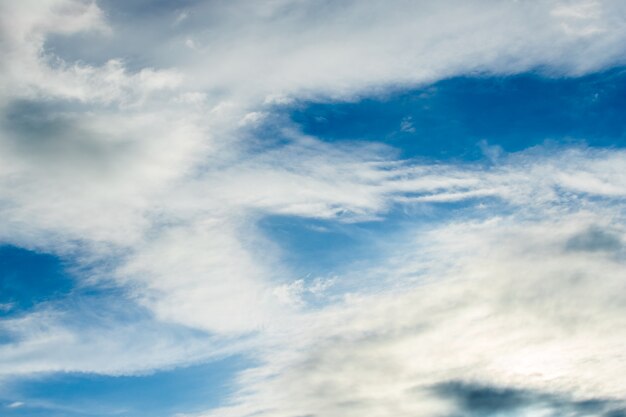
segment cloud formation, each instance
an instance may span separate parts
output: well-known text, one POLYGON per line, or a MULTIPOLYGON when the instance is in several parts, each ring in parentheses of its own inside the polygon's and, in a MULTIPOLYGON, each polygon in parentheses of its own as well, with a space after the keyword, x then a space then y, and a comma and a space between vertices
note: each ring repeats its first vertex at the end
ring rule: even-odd
MULTIPOLYGON (((546 221, 524 220, 514 217, 476 221, 455 222, 420 233, 378 273, 368 279, 386 280, 389 291, 366 294, 350 294, 337 306, 305 315, 296 330, 268 347, 266 353, 267 364, 244 375, 238 405, 208 414, 212 416, 251 415, 283 416, 300 415, 360 415, 365 413, 383 416, 419 414, 438 415, 465 415, 463 410, 455 411, 457 404, 434 388, 458 382, 557 395, 577 402, 595 400, 615 402, 614 407, 622 407, 624 380, 623 335, 619 330, 624 324, 624 249, 622 245, 602 248, 572 249, 569 243, 598 230, 623 237, 623 221, 614 218, 606 222, 609 212, 599 213, 581 212, 546 221)), ((546 404, 548 415, 562 415, 563 407, 546 404)))
MULTIPOLYGON (((452 76, 513 74, 533 70, 547 76, 576 76, 624 64, 626 7, 619 1, 547 1, 342 2, 281 0, 262 2, 193 1, 149 6, 139 2, 48 0, 1 4, 0 125, 0 242, 57 255, 73 262, 78 285, 112 285, 125 290, 121 308, 132 316, 119 319, 117 308, 101 302, 103 314, 92 321, 74 321, 89 308, 68 308, 63 302, 42 304, 26 315, 4 319, 1 326, 11 340, 2 346, 2 377, 56 371, 132 374, 194 362, 245 349, 262 364, 243 373, 231 404, 208 413, 212 416, 354 416, 452 415, 477 412, 468 387, 495 387, 497 401, 522 402, 533 392, 536 415, 553 415, 560 406, 573 416, 584 415, 584 401, 603 401, 588 414, 620 413, 626 393, 623 326, 625 301, 623 200, 626 195, 626 153, 622 150, 547 145, 509 155, 485 146, 486 159, 475 163, 398 160, 394 148, 376 143, 329 143, 302 133, 279 113, 300 100, 353 100, 419 86, 452 76), (426 226, 418 220, 386 250, 383 262, 336 277, 336 289, 323 280, 305 284, 282 260, 279 245, 261 232, 258 222, 266 216, 294 216, 346 224, 382 220, 399 207, 409 213, 457 203, 459 215, 426 226), (316 307, 301 297, 319 286, 324 302, 316 307)), ((399 128, 414 129, 409 118, 399 128)))

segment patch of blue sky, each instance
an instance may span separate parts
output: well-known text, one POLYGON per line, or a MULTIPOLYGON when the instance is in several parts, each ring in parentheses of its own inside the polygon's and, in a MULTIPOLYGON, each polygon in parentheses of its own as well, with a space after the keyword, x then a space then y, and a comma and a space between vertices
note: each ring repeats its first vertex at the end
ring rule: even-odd
MULTIPOLYGON (((337 276, 349 276, 353 270, 365 270, 381 263, 395 253, 398 243, 406 239, 414 239, 419 230, 425 230, 452 219, 460 220, 464 218, 480 219, 499 214, 503 215, 512 210, 495 197, 479 197, 466 200, 436 203, 393 204, 388 211, 375 220, 343 223, 332 219, 312 219, 295 216, 267 216, 259 222, 260 230, 281 248, 282 260, 298 278, 312 283, 315 279, 331 279, 337 276)), ((333 287, 334 291, 349 290, 354 282, 336 282, 333 287)))
POLYGON ((41 303, 67 296, 74 286, 74 281, 71 276, 67 274, 64 263, 58 258, 52 255, 39 253, 11 246, 2 246, 0 250, 0 317, 16 314, 26 311, 41 303))
POLYGON ((373 221, 354 223, 340 223, 334 220, 311 219, 294 216, 267 216, 258 223, 262 231, 282 248, 283 261, 301 278, 308 278, 327 277, 340 272, 348 264, 364 258, 372 260, 372 254, 378 252, 376 248, 381 244, 381 235, 392 234, 400 229, 400 218, 390 218, 384 221, 373 221))
POLYGON ((240 356, 232 356, 197 365, 162 371, 147 375, 133 376, 106 376, 73 373, 47 375, 16 380, 4 387, 0 401, 1 415, 20 417, 68 417, 79 416, 100 417, 111 416, 140 417, 149 416, 153 417, 170 416, 179 413, 195 413, 223 404, 234 390, 233 377, 240 371, 250 365, 248 360, 240 356))
POLYGON ((578 78, 552 78, 530 73, 502 77, 484 76, 450 78, 425 87, 352 102, 305 102, 283 109, 304 132, 330 142, 349 140, 379 141, 399 149, 403 157, 443 160, 477 161, 485 158, 483 143, 502 148, 504 152, 514 152, 545 143, 600 147, 623 147, 626 143, 626 120, 623 116, 626 109, 626 70, 619 68, 578 78))
POLYGON ((49 308, 70 313, 67 324, 79 327, 98 319, 126 321, 131 320, 147 319, 150 315, 143 309, 135 305, 128 297, 124 288, 120 287, 109 281, 90 280, 90 274, 94 273, 89 265, 85 266, 80 265, 70 256, 62 258, 52 254, 37 252, 9 245, 0 246, 0 318, 10 318, 23 315, 40 308, 49 308), (120 308, 110 308, 117 305, 120 308))

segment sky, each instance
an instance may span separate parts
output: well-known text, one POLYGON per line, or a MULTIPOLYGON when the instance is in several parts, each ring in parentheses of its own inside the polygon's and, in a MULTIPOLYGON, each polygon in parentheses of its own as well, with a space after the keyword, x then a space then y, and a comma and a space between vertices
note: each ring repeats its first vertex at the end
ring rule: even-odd
POLYGON ((11 417, 626 417, 626 4, 619 0, 443 0, 439 1, 309 0, 0 0, 0 415, 11 417))

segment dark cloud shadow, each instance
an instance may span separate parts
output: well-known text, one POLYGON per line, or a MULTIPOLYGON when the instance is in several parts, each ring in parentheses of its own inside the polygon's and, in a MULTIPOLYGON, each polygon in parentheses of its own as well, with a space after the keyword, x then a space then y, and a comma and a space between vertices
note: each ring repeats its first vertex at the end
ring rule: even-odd
POLYGON ((570 238, 566 243, 565 249, 568 251, 593 252, 616 252, 623 248, 623 243, 620 238, 620 237, 613 233, 596 226, 593 226, 585 231, 570 238))
POLYGON ((436 395, 450 401, 455 404, 458 411, 448 417, 525 416, 534 409, 540 409, 544 411, 543 415, 553 417, 567 416, 576 417, 619 417, 626 416, 626 409, 623 404, 613 400, 601 399, 593 399, 582 401, 577 401, 567 397, 550 393, 483 385, 454 381, 438 385, 432 388, 436 395))

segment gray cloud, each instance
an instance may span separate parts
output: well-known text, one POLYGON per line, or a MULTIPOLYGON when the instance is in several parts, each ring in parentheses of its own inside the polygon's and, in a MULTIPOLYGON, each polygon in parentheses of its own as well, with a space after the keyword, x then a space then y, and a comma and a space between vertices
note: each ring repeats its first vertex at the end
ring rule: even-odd
POLYGON ((584 251, 595 252, 599 251, 614 252, 620 251, 623 247, 623 243, 618 234, 596 227, 590 227, 589 229, 570 238, 566 243, 566 249, 573 251, 584 251))
POLYGON ((602 417, 617 416, 625 412, 624 404, 617 401, 599 399, 595 400, 575 401, 563 396, 526 390, 503 388, 458 382, 448 382, 433 387, 434 392, 445 399, 452 401, 459 410, 449 417, 473 416, 530 415, 537 413, 548 416, 593 416, 602 417))

